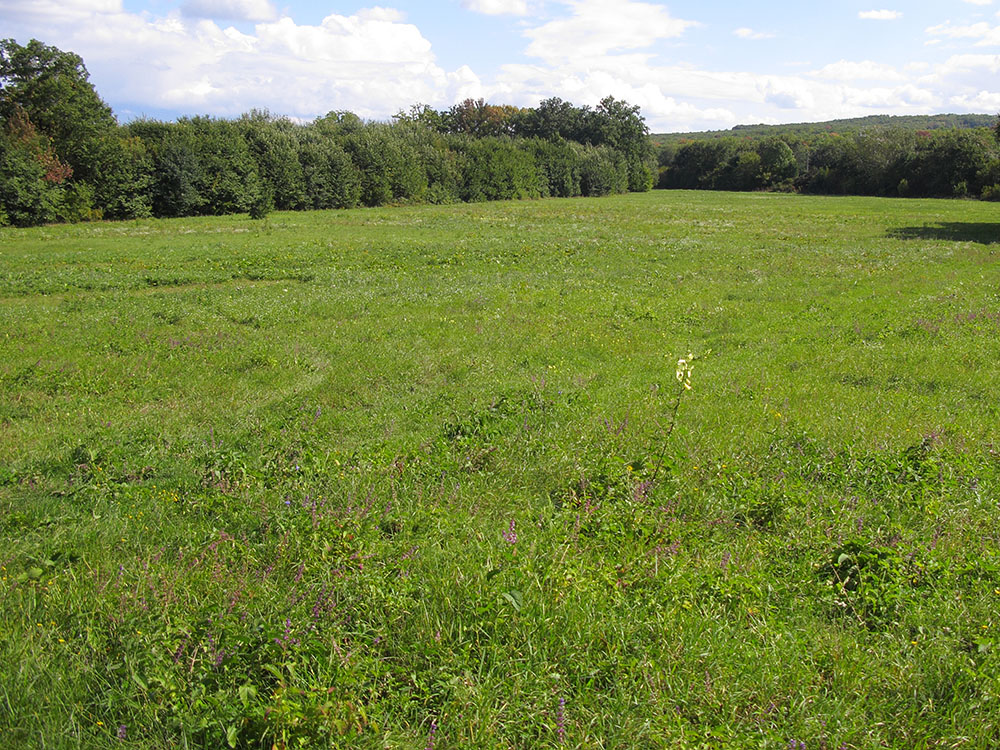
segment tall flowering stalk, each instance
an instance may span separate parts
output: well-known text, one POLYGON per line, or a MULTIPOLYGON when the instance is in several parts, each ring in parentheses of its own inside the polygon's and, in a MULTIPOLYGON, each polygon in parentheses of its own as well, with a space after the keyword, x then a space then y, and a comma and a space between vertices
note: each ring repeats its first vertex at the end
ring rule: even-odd
POLYGON ((518 538, 515 526, 515 520, 512 518, 508 529, 502 533, 502 538, 510 545, 511 553, 512 555, 516 555, 516 546, 518 538))
POLYGON ((678 385, 676 393, 671 410, 670 422, 665 429, 661 428, 662 432, 662 446, 651 476, 649 480, 651 484, 656 478, 665 458, 668 442, 675 428, 680 405, 685 393, 693 388, 691 382, 694 362, 712 352, 708 350, 704 355, 695 355, 691 353, 684 357, 677 360, 675 375, 678 385))

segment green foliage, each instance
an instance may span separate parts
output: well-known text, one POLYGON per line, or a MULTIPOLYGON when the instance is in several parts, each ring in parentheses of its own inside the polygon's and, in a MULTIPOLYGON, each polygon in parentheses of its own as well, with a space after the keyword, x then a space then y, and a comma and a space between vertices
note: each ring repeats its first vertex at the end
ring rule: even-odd
POLYGON ((496 138, 515 135, 516 130, 515 124, 520 113, 519 109, 509 106, 499 106, 487 104, 483 99, 475 100, 468 99, 453 106, 440 117, 441 126, 448 132, 472 136, 478 138, 496 138))
POLYGON ((178 121, 178 127, 187 131, 199 161, 199 168, 196 173, 195 188, 201 200, 201 208, 205 213, 216 215, 246 212, 258 199, 262 188, 254 159, 237 123, 205 117, 195 117, 178 121))
POLYGON ((238 120, 241 132, 253 157, 261 183, 261 194, 269 197, 274 207, 280 210, 294 210, 303 208, 306 204, 305 178, 299 156, 299 143, 294 125, 286 119, 273 119, 268 114, 254 111, 238 120))
POLYGON ((144 143, 139 139, 124 130, 104 136, 96 145, 93 182, 94 202, 106 219, 130 219, 150 216, 152 212, 153 163, 144 143))
POLYGON ((129 135, 139 140, 149 155, 152 166, 152 179, 150 201, 154 216, 184 216, 200 213, 206 201, 200 192, 200 185, 205 181, 204 168, 199 155, 197 144, 191 129, 179 124, 170 124, 147 120, 136 120, 128 126, 129 135))
POLYGON ((243 213, 262 218, 272 209, 343 208, 419 202, 442 203, 646 191, 653 185, 654 157, 639 108, 607 96, 594 110, 553 99, 541 103, 536 111, 469 99, 442 112, 418 105, 396 116, 394 124, 367 123, 353 113, 334 110, 305 127, 255 110, 234 121, 188 116, 173 123, 139 120, 119 129, 108 107, 96 96, 80 57, 33 41, 26 47, 6 39, 0 45, 0 118, 7 126, 3 169, 13 176, 0 206, 5 222, 21 225, 107 216, 115 219, 243 213))
POLYGON ((554 140, 536 138, 531 141, 533 159, 542 181, 542 194, 546 197, 573 197, 581 194, 580 173, 577 152, 571 143, 562 139, 554 140))
POLYGON ((101 210, 95 210, 93 206, 94 200, 93 191, 86 183, 75 182, 67 184, 61 192, 60 199, 56 209, 56 214, 59 221, 68 222, 76 222, 102 218, 101 210))
POLYGON ((405 139, 398 136, 390 126, 369 125, 351 134, 344 142, 345 148, 360 173, 361 187, 361 202, 367 206, 377 206, 392 202, 418 201, 422 199, 427 189, 427 178, 421 167, 417 153, 405 139))
POLYGON ((764 185, 774 185, 796 177, 798 169, 796 156, 792 149, 785 141, 775 138, 768 138, 756 145, 756 152, 760 158, 760 179, 764 185))
POLYGON ((248 208, 248 214, 251 219, 260 220, 266 218, 271 211, 275 208, 270 188, 268 187, 260 192, 256 198, 252 200, 248 208))
POLYGON ((903 196, 907 197, 977 195, 997 178, 992 167, 997 159, 997 146, 984 130, 944 130, 915 132, 903 129, 869 129, 843 135, 823 134, 804 140, 793 135, 746 138, 719 137, 682 142, 668 141, 661 149, 658 187, 727 190, 796 190, 810 193, 903 196))
POLYGON ((543 189, 540 176, 531 153, 507 139, 491 138, 468 139, 461 150, 462 160, 462 183, 460 194, 462 200, 474 202, 483 201, 539 198, 543 189))
POLYGON ((738 125, 729 130, 682 133, 656 134, 650 136, 657 147, 694 140, 712 140, 731 137, 746 139, 778 138, 787 141, 812 140, 825 135, 852 135, 864 130, 881 129, 916 132, 921 131, 994 128, 998 119, 994 115, 972 114, 938 114, 934 115, 873 115, 857 118, 841 119, 823 122, 774 125, 738 125))
POLYGON ((145 146, 152 160, 151 201, 153 213, 158 216, 179 216, 201 214, 217 215, 247 211, 251 205, 260 200, 265 187, 260 180, 255 162, 238 123, 204 117, 183 119, 173 124, 150 121, 137 121, 130 124, 128 132, 145 146))
POLYGON ((984 187, 981 196, 983 200, 995 202, 1000 200, 1000 184, 995 184, 984 187))
POLYGON ((48 171, 36 141, 26 140, 6 129, 0 132, 0 210, 3 214, 4 222, 18 226, 27 226, 53 220, 56 216, 56 208, 60 200, 61 188, 59 184, 46 178, 48 171))
POLYGON ((442 204, 460 201, 462 178, 462 156, 452 145, 453 139, 428 127, 408 126, 404 124, 396 131, 398 137, 402 139, 415 154, 418 162, 426 177, 428 185, 425 198, 429 203, 442 204))
POLYGON ((302 168, 307 207, 317 209, 340 208, 350 208, 358 205, 361 198, 361 174, 347 153, 333 142, 319 139, 305 135, 300 143, 298 157, 302 168))
POLYGON ((619 153, 608 146, 580 148, 580 159, 579 166, 581 193, 586 196, 600 196, 626 192, 629 184, 629 174, 628 163, 619 153))
POLYGON ((957 194, 956 187, 964 182, 965 188, 964 193, 980 194, 983 186, 982 180, 996 154, 994 141, 983 131, 979 130, 955 131, 940 132, 932 138, 919 139, 916 147, 908 156, 904 169, 910 184, 911 194, 930 196, 950 197, 957 194))
POLYGON ((569 140, 580 142, 583 137, 585 119, 587 110, 575 107, 570 103, 556 97, 541 101, 536 108, 526 110, 518 124, 518 132, 527 137, 534 137, 549 141, 569 140))
POLYGON ((32 40, 23 47, 12 39, 0 40, 0 121, 10 121, 18 111, 23 111, 40 132, 52 140, 56 155, 71 166, 77 179, 95 183, 97 178, 92 152, 97 144, 116 128, 116 122, 110 109, 100 98, 89 81, 89 75, 80 56, 32 40))

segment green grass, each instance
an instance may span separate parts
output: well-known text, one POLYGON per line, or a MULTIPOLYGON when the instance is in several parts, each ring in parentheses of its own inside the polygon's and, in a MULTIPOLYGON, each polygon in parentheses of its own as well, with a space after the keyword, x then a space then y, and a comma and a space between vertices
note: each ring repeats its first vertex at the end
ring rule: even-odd
POLYGON ((611 198, 278 214, 263 222, 228 217, 0 230, 0 734, 6 747, 376 748, 555 747, 991 747, 1000 733, 1000 506, 1000 286, 1000 223, 989 203, 657 192, 611 198), (679 389, 674 366, 688 352, 697 355, 690 392, 679 389), (677 426, 664 443, 678 396, 677 426))

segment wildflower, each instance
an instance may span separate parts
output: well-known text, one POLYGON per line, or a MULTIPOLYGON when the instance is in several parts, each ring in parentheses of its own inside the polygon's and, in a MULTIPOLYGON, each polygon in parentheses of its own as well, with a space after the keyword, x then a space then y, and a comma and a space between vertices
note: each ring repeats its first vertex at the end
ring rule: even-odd
POLYGON ((685 390, 691 390, 691 377, 693 369, 694 354, 689 353, 686 358, 678 359, 675 373, 677 381, 682 384, 685 390))
POLYGON ((515 529, 515 521, 516 520, 512 519, 509 526, 508 530, 502 533, 503 539, 513 546, 517 544, 517 535, 515 529))

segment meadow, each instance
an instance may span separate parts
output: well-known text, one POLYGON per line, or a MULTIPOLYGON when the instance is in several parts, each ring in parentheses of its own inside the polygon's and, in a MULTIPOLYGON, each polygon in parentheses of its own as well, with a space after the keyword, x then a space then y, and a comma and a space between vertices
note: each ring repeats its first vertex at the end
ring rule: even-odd
POLYGON ((264 221, 237 217, 128 221, 0 230, 0 741, 9 748, 902 748, 987 748, 1000 736, 1000 219, 990 203, 658 191, 611 197, 270 214, 264 221))

